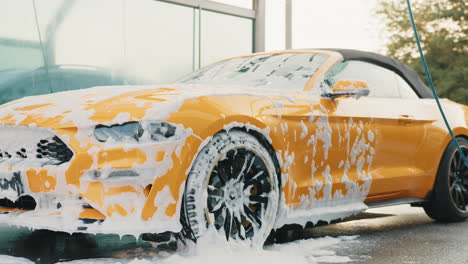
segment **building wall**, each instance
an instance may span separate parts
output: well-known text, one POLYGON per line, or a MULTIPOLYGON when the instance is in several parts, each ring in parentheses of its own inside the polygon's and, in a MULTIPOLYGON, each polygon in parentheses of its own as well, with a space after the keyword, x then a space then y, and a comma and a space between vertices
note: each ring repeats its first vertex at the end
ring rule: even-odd
POLYGON ((33 95, 103 85, 143 84, 172 82, 179 77, 207 64, 228 57, 251 53, 253 48, 253 19, 239 17, 161 1, 151 0, 8 0, 0 2, 0 104, 27 95, 33 95))

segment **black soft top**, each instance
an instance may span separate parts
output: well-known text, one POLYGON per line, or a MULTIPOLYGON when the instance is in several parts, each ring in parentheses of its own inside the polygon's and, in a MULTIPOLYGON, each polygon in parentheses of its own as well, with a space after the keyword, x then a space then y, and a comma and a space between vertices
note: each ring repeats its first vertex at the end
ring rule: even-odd
POLYGON ((420 98, 434 98, 432 93, 429 88, 425 85, 419 77, 416 71, 415 71, 406 65, 394 59, 381 55, 375 53, 356 50, 346 49, 323 49, 338 52, 343 56, 345 60, 358 60, 368 62, 388 69, 400 75, 403 79, 407 81, 420 98))

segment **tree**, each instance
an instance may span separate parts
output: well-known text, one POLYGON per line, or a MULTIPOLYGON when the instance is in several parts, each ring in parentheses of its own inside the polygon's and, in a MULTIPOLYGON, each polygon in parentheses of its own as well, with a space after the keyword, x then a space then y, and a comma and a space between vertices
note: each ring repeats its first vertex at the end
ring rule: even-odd
MULTIPOLYGON (((461 103, 468 104, 468 8, 466 8, 466 0, 433 0, 429 1, 423 0, 416 1, 412 0, 412 6, 424 53, 437 91, 440 97, 445 97, 461 103)), ((419 56, 407 9, 406 0, 381 0, 378 5, 377 14, 381 16, 385 24, 385 34, 388 40, 386 47, 388 56, 395 58, 405 63, 417 71, 423 80, 427 83, 423 68, 419 56)))

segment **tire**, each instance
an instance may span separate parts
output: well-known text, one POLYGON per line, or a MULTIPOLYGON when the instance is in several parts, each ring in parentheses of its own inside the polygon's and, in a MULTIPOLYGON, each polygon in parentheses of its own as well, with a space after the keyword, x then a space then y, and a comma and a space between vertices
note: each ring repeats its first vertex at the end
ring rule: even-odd
POLYGON ((223 131, 215 135, 209 142, 198 154, 193 164, 186 183, 186 189, 182 209, 182 224, 186 232, 185 236, 195 241, 206 232, 209 227, 213 228, 225 236, 227 240, 247 240, 257 245, 263 245, 272 229, 276 218, 279 200, 279 191, 278 178, 274 161, 267 148, 260 143, 255 137, 245 132, 233 129, 227 132, 223 131))
MULTIPOLYGON (((429 202, 424 205, 423 207, 428 216, 437 221, 444 222, 454 222, 463 221, 468 218, 468 169, 464 163, 454 143, 452 141, 448 146, 443 155, 438 171, 434 188, 429 202)), ((457 138, 458 141, 465 155, 468 155, 468 140, 461 138, 457 138)))

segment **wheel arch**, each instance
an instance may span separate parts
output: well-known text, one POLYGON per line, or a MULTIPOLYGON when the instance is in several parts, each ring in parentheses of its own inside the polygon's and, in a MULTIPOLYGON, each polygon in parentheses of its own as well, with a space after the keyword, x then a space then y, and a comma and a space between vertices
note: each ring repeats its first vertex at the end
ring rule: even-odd
MULTIPOLYGON (((445 131, 446 132, 439 145, 440 152, 437 157, 438 159, 436 160, 437 164, 437 169, 434 176, 434 185, 436 178, 437 172, 441 164, 442 159, 445 152, 452 141, 453 140, 449 132, 445 131)), ((464 127, 454 127, 452 130, 456 138, 463 138, 467 140, 468 140, 468 129, 464 127)), ((445 126, 444 129, 446 129, 445 126)))
MULTIPOLYGON (((437 175, 441 165, 442 165, 442 161, 444 157, 445 153, 452 142, 452 138, 448 132, 447 135, 445 139, 444 138, 443 146, 444 146, 439 156, 436 173, 434 178, 433 180, 432 187, 429 191, 425 197, 425 200, 429 200, 432 197, 435 186, 437 179, 437 175)), ((466 140, 468 140, 468 133, 462 134, 463 130, 467 131, 466 130, 466 129, 461 128, 459 129, 454 129, 454 134, 456 138, 462 138, 466 140)))
POLYGON ((256 138, 268 151, 274 163, 278 180, 279 187, 281 187, 281 169, 280 164, 276 155, 276 152, 271 142, 262 132, 255 129, 244 127, 246 126, 235 126, 233 127, 228 129, 224 129, 218 132, 219 133, 226 131, 227 132, 231 130, 235 130, 244 132, 249 134, 256 138))
MULTIPOLYGON (((184 184, 183 192, 181 194, 182 196, 180 200, 181 204, 180 209, 180 221, 182 225, 181 236, 197 242, 197 238, 195 234, 188 226, 188 222, 189 222, 187 209, 185 205, 185 201, 187 200, 187 193, 188 175, 193 166, 195 161, 203 148, 211 141, 213 137, 221 133, 228 133, 231 131, 238 131, 246 133, 254 137, 268 152, 270 156, 275 167, 275 171, 278 187, 278 201, 280 201, 281 191, 281 171, 280 164, 276 155, 276 153, 271 143, 271 139, 266 135, 265 136, 265 131, 258 127, 248 123, 232 122, 223 126, 215 133, 210 136, 207 136, 200 145, 198 150, 192 161, 188 171, 187 172, 187 179, 184 184)), ((275 214, 278 215, 278 212, 275 214)))
POLYGON ((278 182, 281 183, 281 168, 280 163, 276 154, 276 150, 274 149, 268 125, 256 118, 246 115, 233 115, 220 118, 213 122, 202 131, 198 131, 196 134, 204 140, 200 145, 198 150, 193 159, 194 161, 200 150, 210 141, 214 135, 232 130, 236 130, 248 133, 256 138, 269 152, 275 164, 276 172, 278 178, 278 182))
MULTIPOLYGON (((454 155, 458 150, 450 140, 444 150, 442 156, 437 168, 437 175, 432 188, 426 196, 426 201, 423 205, 423 207, 428 216, 437 221, 448 222, 455 222, 462 221, 468 218, 468 210, 464 210, 464 212, 459 211, 456 204, 455 209, 451 209, 453 205, 453 198, 450 193, 452 191, 449 187, 450 182, 446 179, 452 176, 447 176, 440 174, 446 172, 451 165, 451 159, 450 155, 454 155), (448 152, 449 148, 452 148, 450 152, 448 152)), ((456 135, 457 140, 461 139, 465 142, 464 146, 466 149, 466 142, 468 142, 468 137, 465 135, 456 135)))

